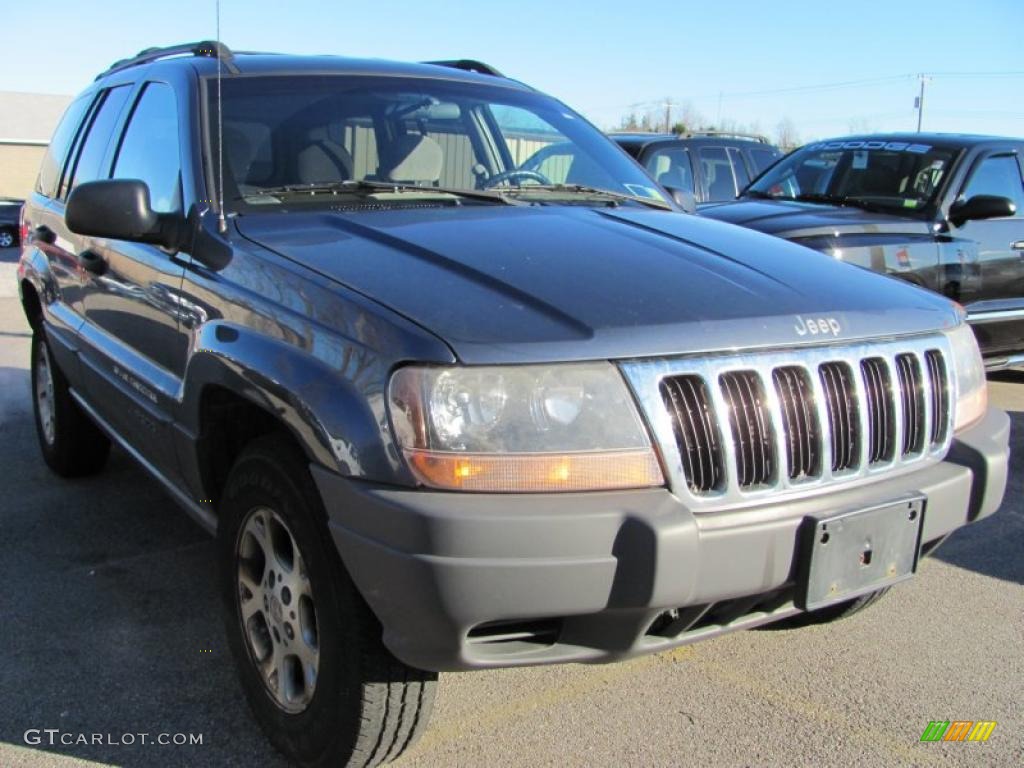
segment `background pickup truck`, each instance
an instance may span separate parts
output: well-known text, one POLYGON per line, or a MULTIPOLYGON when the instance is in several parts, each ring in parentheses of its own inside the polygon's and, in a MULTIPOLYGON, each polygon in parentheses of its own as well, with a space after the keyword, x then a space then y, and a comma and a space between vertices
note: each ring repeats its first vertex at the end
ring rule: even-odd
POLYGON ((34 417, 43 459, 61 477, 99 472, 114 442, 150 472, 216 538, 225 631, 247 700, 273 745, 303 765, 376 765, 399 756, 426 727, 439 671, 575 662, 611 662, 774 621, 820 622, 861 610, 905 578, 952 532, 997 510, 1007 481, 1008 418, 989 406, 981 354, 961 311, 946 299, 759 233, 683 214, 623 151, 567 107, 474 61, 421 64, 233 53, 217 42, 145 51, 110 68, 73 102, 49 145, 35 192, 25 204, 18 290, 31 328, 34 417), (566 185, 517 160, 566 142, 574 146, 566 185))
POLYGON ((964 305, 989 370, 1024 365, 1024 180, 1021 163, 1024 140, 994 137, 914 133, 849 137, 812 143, 789 155, 746 189, 738 202, 701 208, 701 215, 757 229, 827 253, 836 258, 934 290, 964 305))

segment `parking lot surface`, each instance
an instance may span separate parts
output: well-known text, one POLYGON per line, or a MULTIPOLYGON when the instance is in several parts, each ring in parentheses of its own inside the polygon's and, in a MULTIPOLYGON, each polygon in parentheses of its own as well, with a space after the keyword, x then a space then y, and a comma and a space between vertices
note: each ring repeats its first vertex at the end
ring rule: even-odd
MULTIPOLYGON (((737 633, 660 655, 611 666, 569 666, 443 676, 431 729, 399 766, 553 765, 560 766, 815 765, 1019 765, 1024 763, 1024 501, 1024 374, 1002 374, 991 383, 992 400, 1013 414, 1012 483, 999 514, 957 533, 905 583, 869 611, 830 626, 737 633), (992 720, 998 723, 987 743, 920 743, 920 735, 930 720, 992 720)), ((75 766, 280 765, 249 716, 225 645, 216 593, 212 542, 122 452, 115 451, 107 471, 96 478, 68 482, 51 476, 39 457, 32 422, 27 368, 30 335, 15 299, 0 297, 0 463, 4 480, 0 510, 0 691, 0 766, 75 766), (100 734, 115 744, 27 745, 24 736, 29 729, 56 729, 65 734, 100 734), (123 734, 202 734, 201 746, 123 745, 123 734)), ((0 253, 0 285, 10 286, 12 250, 0 253)))

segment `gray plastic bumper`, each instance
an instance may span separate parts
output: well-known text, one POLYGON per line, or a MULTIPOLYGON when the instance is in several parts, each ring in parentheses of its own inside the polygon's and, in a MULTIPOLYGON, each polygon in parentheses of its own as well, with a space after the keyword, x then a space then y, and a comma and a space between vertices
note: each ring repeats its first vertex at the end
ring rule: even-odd
POLYGON ((979 424, 958 437, 945 461, 909 474, 852 489, 727 512, 693 514, 667 489, 582 494, 508 495, 446 493, 371 485, 346 479, 316 466, 311 467, 328 511, 330 531, 353 580, 382 623, 387 647, 404 662, 425 669, 450 670, 580 661, 609 661, 664 649, 729 630, 753 626, 793 613, 792 588, 799 564, 798 529, 805 517, 874 505, 917 492, 927 497, 921 542, 933 546, 957 528, 995 512, 1002 500, 1007 479, 1009 418, 993 408, 979 424))

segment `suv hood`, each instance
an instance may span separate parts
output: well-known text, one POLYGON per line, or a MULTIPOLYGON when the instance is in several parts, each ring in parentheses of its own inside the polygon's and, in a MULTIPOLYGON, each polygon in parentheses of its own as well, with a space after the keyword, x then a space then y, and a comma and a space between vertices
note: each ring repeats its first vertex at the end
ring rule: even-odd
POLYGON ((398 312, 445 340, 461 361, 474 364, 631 358, 853 340, 929 331, 954 325, 958 319, 950 301, 761 233, 681 214, 636 209, 566 206, 462 207, 347 213, 260 213, 235 219, 241 235, 398 312), (807 322, 819 318, 830 330, 807 333, 807 322))
POLYGON ((843 207, 795 201, 757 199, 701 206, 699 214, 718 220, 728 222, 789 239, 828 235, 856 234, 926 236, 931 234, 929 222, 893 214, 872 212, 853 207, 843 207))

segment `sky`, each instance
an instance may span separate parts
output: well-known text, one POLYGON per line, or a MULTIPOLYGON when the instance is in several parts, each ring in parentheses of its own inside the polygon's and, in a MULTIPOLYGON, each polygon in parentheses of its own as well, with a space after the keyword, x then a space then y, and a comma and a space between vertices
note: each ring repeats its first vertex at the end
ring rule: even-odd
MULTIPOLYGON (((527 0, 512 2, 445 0, 354 2, 347 0, 221 0, 221 38, 230 48, 410 60, 477 58, 567 103, 604 129, 617 126, 624 115, 658 109, 669 98, 678 118, 688 106, 708 122, 751 128, 775 137, 780 121, 790 120, 803 140, 853 132, 915 129, 914 101, 920 86, 918 73, 927 73, 923 129, 1024 136, 1024 0, 896 0, 842 4, 817 2, 707 2, 527 0)), ((96 4, 74 0, 47 0, 46 4, 13 3, 4 12, 6 34, 0 70, 0 90, 75 94, 113 61, 147 47, 216 37, 215 0, 104 0, 96 4)))

